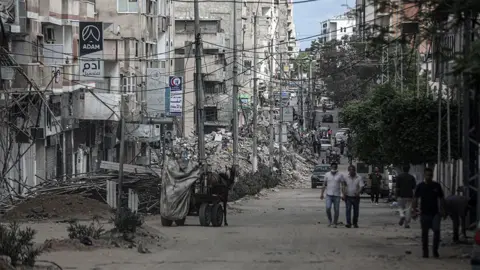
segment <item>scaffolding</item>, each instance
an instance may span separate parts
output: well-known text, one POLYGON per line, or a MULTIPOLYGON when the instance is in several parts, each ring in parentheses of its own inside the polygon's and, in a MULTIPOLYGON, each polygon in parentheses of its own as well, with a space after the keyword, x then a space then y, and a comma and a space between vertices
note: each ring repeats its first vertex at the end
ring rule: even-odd
MULTIPOLYGON (((36 141, 44 138, 43 132, 40 132, 46 116, 52 113, 48 101, 47 91, 42 91, 35 81, 28 76, 24 70, 15 60, 5 47, 0 47, 0 63, 1 69, 0 76, 1 80, 0 89, 0 116, 2 120, 0 122, 0 211, 7 205, 11 204, 15 198, 30 192, 32 188, 39 184, 41 177, 36 175, 35 166, 36 154, 35 156, 36 141), (23 89, 10 88, 11 82, 18 76, 27 83, 27 87, 23 89)), ((49 86, 59 74, 55 72, 50 80, 49 86)), ((55 127, 61 127, 57 121, 55 127)), ((56 121, 55 117, 50 118, 56 121)))

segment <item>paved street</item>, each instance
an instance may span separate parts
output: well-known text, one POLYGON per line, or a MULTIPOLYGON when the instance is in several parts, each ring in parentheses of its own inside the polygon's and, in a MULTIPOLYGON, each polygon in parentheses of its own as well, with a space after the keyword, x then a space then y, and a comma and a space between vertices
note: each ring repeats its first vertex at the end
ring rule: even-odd
MULTIPOLYGON (((431 270, 435 269, 450 270, 467 269, 467 261, 456 258, 462 251, 460 247, 453 248, 449 245, 440 249, 441 259, 421 259, 420 254, 418 221, 410 230, 398 228, 397 219, 392 209, 385 205, 375 206, 362 200, 359 229, 335 228, 327 228, 327 222, 324 212, 324 202, 319 200, 319 190, 304 189, 272 191, 260 199, 252 199, 231 205, 236 209, 229 219, 230 227, 213 228, 199 227, 197 219, 192 217, 186 221, 191 226, 181 227, 161 228, 159 218, 150 217, 148 224, 160 231, 165 239, 160 250, 153 250, 151 254, 139 254, 136 249, 114 249, 79 252, 64 251, 41 255, 42 259, 55 261, 65 269, 129 269, 210 270, 215 269, 235 270, 239 269, 306 270, 316 269, 329 270, 373 270, 414 269, 431 270)), ((60 234, 63 224, 41 225, 47 227, 49 232, 60 234)), ((342 203, 340 220, 344 221, 344 207, 342 203)), ((465 246, 466 251, 471 246, 465 246)))

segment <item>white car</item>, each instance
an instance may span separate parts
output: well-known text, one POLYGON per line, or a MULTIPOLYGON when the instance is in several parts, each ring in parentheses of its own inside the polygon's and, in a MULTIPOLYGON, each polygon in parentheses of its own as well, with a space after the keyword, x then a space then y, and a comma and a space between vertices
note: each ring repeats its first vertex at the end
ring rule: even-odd
POLYGON ((332 145, 330 140, 328 139, 321 139, 320 141, 321 147, 321 151, 326 151, 330 149, 332 149, 332 145))

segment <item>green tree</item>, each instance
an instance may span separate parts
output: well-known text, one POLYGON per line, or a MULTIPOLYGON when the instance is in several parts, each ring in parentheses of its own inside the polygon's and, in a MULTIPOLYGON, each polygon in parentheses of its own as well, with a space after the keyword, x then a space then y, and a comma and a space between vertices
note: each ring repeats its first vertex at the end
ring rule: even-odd
POLYGON ((322 45, 320 49, 318 60, 318 66, 316 74, 317 78, 323 81, 323 88, 325 95, 331 98, 338 106, 342 106, 349 101, 358 100, 365 96, 371 84, 380 79, 381 67, 379 60, 381 54, 374 50, 370 50, 366 47, 367 43, 361 42, 353 36, 352 38, 328 42, 322 45))
MULTIPOLYGON (((438 101, 426 96, 415 97, 410 91, 401 92, 390 84, 375 87, 364 100, 351 103, 344 108, 343 115, 343 121, 351 128, 353 136, 353 152, 357 158, 370 164, 401 164, 405 163, 420 164, 436 162, 437 158, 437 142, 438 122, 442 121, 442 138, 446 141, 442 145, 442 159, 445 160, 447 156, 447 147, 446 140, 447 128, 450 128, 453 158, 458 158, 460 154, 457 147, 458 137, 458 123, 454 122, 448 127, 446 120, 447 109, 446 101, 442 100, 442 119, 438 118, 438 101)), ((456 120, 458 109, 454 103, 450 108, 451 118, 456 120)))

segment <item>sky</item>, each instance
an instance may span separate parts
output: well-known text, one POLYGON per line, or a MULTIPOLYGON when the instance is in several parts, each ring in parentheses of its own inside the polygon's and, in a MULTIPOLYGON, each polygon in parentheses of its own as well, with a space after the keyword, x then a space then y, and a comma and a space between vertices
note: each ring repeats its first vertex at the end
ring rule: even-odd
MULTIPOLYGON (((311 2, 295 4, 295 0, 293 0, 294 4, 293 10, 294 14, 294 20, 297 37, 296 35, 297 40, 310 36, 320 34, 320 22, 335 16, 340 15, 347 11, 347 7, 341 5, 347 3, 351 7, 355 7, 355 0, 315 0, 311 2)), ((309 47, 313 38, 304 41, 300 41, 300 47, 302 50, 309 47)))

